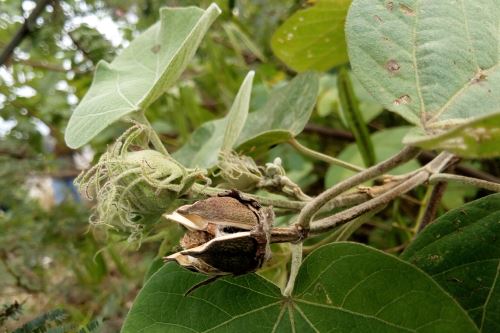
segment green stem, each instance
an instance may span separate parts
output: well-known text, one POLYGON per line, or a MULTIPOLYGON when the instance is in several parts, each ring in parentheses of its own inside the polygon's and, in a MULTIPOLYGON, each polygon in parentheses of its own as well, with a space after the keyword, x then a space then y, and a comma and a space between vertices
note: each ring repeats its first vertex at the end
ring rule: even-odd
POLYGON ((331 157, 327 155, 316 151, 306 147, 299 143, 295 138, 292 138, 287 142, 299 152, 305 155, 325 162, 330 164, 339 166, 357 172, 365 170, 364 168, 354 165, 336 158, 331 157))
POLYGON ((419 232, 429 224, 432 222, 436 214, 447 187, 447 182, 439 182, 432 186, 432 191, 430 194, 429 201, 426 203, 422 218, 418 222, 413 231, 414 238, 417 234, 419 232))
POLYGON ((429 185, 431 186, 428 186, 420 207, 417 218, 417 221, 412 231, 412 235, 415 235, 418 231, 423 222, 424 217, 427 215, 426 213, 428 205, 429 205, 429 201, 431 197, 435 186, 433 185, 429 185))
POLYGON ((143 111, 140 111, 138 115, 138 120, 144 125, 148 127, 148 135, 151 142, 156 149, 167 156, 169 156, 169 154, 167 150, 163 144, 160 138, 146 117, 143 111))
POLYGON ((345 66, 339 70, 337 78, 337 85, 340 103, 347 122, 356 139, 357 145, 366 166, 371 166, 376 163, 375 152, 368 129, 362 115, 356 95, 346 66, 345 66))
POLYGON ((286 286, 282 293, 286 297, 290 297, 293 291, 296 278, 300 268, 302 261, 303 250, 302 242, 297 243, 291 243, 292 251, 292 258, 290 271, 290 275, 286 286))

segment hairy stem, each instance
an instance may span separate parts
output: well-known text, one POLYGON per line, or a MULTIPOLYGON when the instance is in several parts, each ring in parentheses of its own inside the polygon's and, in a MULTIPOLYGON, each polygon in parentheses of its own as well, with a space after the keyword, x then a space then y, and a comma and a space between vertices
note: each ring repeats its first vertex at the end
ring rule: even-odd
POLYGON ((343 211, 326 218, 313 222, 310 229, 313 234, 321 233, 353 219, 369 211, 379 208, 379 207, 388 203, 392 200, 400 195, 409 191, 419 185, 423 184, 428 178, 428 173, 423 170, 413 176, 387 192, 373 199, 356 206, 343 211))
POLYGON ((356 206, 343 211, 326 218, 316 221, 311 226, 311 233, 320 233, 333 228, 338 225, 349 221, 367 212, 375 209, 390 202, 395 198, 428 181, 431 175, 439 172, 448 166, 454 156, 448 152, 443 152, 432 161, 408 179, 381 195, 373 199, 356 206))
POLYGON ((298 221, 298 225, 305 230, 309 230, 309 225, 314 215, 329 201, 338 195, 366 181, 381 175, 394 168, 412 159, 418 155, 420 151, 420 148, 410 147, 405 147, 402 151, 392 157, 353 176, 341 182, 317 196, 304 207, 299 215, 298 221))
POLYGON ((146 117, 143 111, 141 111, 138 116, 138 120, 143 124, 148 127, 148 136, 151 141, 151 142, 156 149, 162 153, 167 156, 169 156, 169 154, 167 150, 163 144, 160 138, 146 117))
POLYGON ((311 252, 321 246, 329 243, 343 241, 347 241, 352 234, 364 224, 380 210, 385 207, 381 207, 381 209, 377 210, 371 211, 349 222, 334 230, 331 234, 324 238, 320 241, 314 244, 303 249, 304 253, 307 254, 311 252))
POLYGON ((469 185, 480 188, 495 192, 500 192, 500 183, 497 183, 470 177, 462 176, 453 174, 443 173, 438 173, 430 177, 429 182, 432 184, 443 182, 455 182, 463 184, 469 185))
MULTIPOLYGON (((366 201, 382 193, 395 186, 397 183, 393 182, 378 186, 369 187, 352 193, 346 193, 335 198, 326 203, 318 212, 328 212, 337 209, 356 205, 366 201)), ((262 205, 272 206, 276 208, 284 209, 297 212, 301 210, 309 203, 304 201, 295 201, 284 199, 280 199, 252 194, 244 193, 245 196, 255 199, 262 205)), ((195 193, 207 196, 215 196, 222 193, 227 192, 227 189, 217 188, 198 184, 194 184, 191 190, 195 193)))
POLYGON ((282 293, 286 297, 290 297, 293 291, 295 283, 296 278, 300 268, 302 262, 302 258, 303 252, 302 250, 303 246, 301 242, 295 244, 291 244, 292 250, 292 258, 291 262, 290 275, 286 286, 282 293))
POLYGON ((316 151, 306 147, 300 144, 294 137, 287 142, 299 152, 305 155, 316 159, 330 164, 339 166, 357 172, 365 170, 364 168, 354 165, 336 158, 327 155, 316 151))
MULTIPOLYGON (((454 157, 451 153, 443 152, 429 163, 406 179, 402 181, 382 194, 372 199, 333 215, 313 222, 310 228, 310 234, 319 234, 327 231, 337 226, 350 221, 363 214, 376 209, 388 203, 395 198, 428 181, 431 175, 439 173, 447 167, 454 157)), ((297 223, 296 225, 286 228, 273 228, 271 232, 271 242, 275 243, 284 242, 292 242, 302 240, 305 236, 301 225, 297 223)), ((415 151, 413 157, 419 152, 415 151)))

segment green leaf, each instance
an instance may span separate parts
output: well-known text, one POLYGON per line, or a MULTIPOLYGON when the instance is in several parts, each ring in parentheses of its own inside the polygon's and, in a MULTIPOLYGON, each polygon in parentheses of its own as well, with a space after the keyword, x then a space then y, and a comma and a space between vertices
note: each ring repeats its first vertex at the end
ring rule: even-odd
MULTIPOLYGON (((249 114, 235 147, 243 147, 236 150, 252 149, 255 143, 259 143, 257 149, 266 149, 271 145, 283 142, 294 136, 298 135, 303 129, 309 119, 317 97, 319 86, 317 74, 309 72, 298 75, 286 85, 275 90, 271 93, 266 104, 260 109, 249 114)), ((208 122, 194 131, 189 141, 172 155, 182 164, 189 167, 209 168, 216 163, 218 154, 222 146, 223 138, 228 121, 228 115, 224 118, 208 122)))
POLYGON ((500 113, 495 115, 483 117, 475 119, 464 125, 460 125, 449 131, 443 134, 432 136, 422 135, 422 131, 415 129, 406 136, 403 141, 408 144, 417 145, 426 149, 437 149, 446 150, 461 156, 472 158, 485 158, 499 156, 500 152, 499 146, 500 142, 500 113))
POLYGON ((500 23, 500 8, 495 0, 463 0, 459 1, 445 0, 440 1, 422 0, 388 1, 384 0, 354 0, 347 19, 346 32, 352 69, 363 84, 387 109, 396 112, 420 128, 421 137, 409 136, 404 141, 408 144, 452 150, 465 156, 499 156, 500 150, 494 148, 500 141, 499 127, 485 126, 491 119, 497 123, 500 116, 500 60, 498 27, 500 23), (477 132, 484 133, 477 137, 477 132))
POLYGON ((351 0, 319 0, 311 7, 297 12, 285 21, 272 36, 271 45, 273 52, 288 66, 296 71, 301 72, 308 70, 313 70, 324 71, 334 67, 348 62, 344 32, 344 24, 346 16, 351 0))
POLYGON ((244 80, 236 96, 232 106, 227 116, 227 123, 221 149, 222 150, 230 151, 233 147, 237 140, 245 124, 248 114, 249 107, 252 88, 252 84, 254 76, 254 71, 250 71, 244 80))
POLYGON ((500 332, 500 194, 494 194, 469 203, 458 209, 453 210, 442 216, 426 228, 404 252, 402 258, 416 265, 429 274, 450 294, 456 298, 463 308, 467 310, 482 332, 500 332))
MULTIPOLYGON (((400 151, 405 147, 401 142, 402 138, 406 135, 410 127, 400 126, 379 131, 370 136, 374 146, 377 162, 380 162, 392 156, 400 151)), ((328 170, 325 179, 325 187, 330 187, 343 180, 356 174, 355 172, 338 166, 331 165, 328 170)), ((339 159, 355 165, 363 166, 363 159, 356 144, 352 143, 347 146, 337 157, 339 159)), ((417 161, 413 160, 391 171, 391 174, 402 174, 416 169, 420 166, 417 161)))
POLYGON ((71 116, 65 135, 67 145, 72 148, 80 147, 89 141, 105 128, 123 116, 130 113, 143 110, 153 102, 168 88, 173 85, 190 61, 207 30, 221 11, 216 4, 212 4, 206 11, 196 7, 178 8, 164 8, 160 10, 160 21, 151 27, 134 40, 111 64, 101 60, 98 64, 91 87, 71 116))
POLYGON ((335 330, 339 332, 478 332, 473 323, 455 301, 424 273, 413 266, 392 256, 360 244, 350 243, 335 243, 320 248, 307 257, 299 272, 292 297, 284 298, 276 286, 255 274, 223 278, 206 286, 200 287, 188 296, 182 296, 190 288, 207 277, 185 270, 172 263, 168 264, 150 278, 136 299, 125 321, 122 333, 146 331, 151 333, 168 331, 187 332, 323 332, 335 330))
MULTIPOLYGON (((332 113, 339 116, 345 125, 345 121, 343 115, 339 109, 339 104, 340 104, 337 86, 337 75, 325 73, 320 77, 320 90, 316 107, 316 111, 320 117, 324 117, 332 113)), ((354 75, 349 75, 352 82, 354 92, 358 100, 361 112, 366 123, 370 123, 374 119, 383 112, 383 107, 371 96, 356 78, 354 75)))

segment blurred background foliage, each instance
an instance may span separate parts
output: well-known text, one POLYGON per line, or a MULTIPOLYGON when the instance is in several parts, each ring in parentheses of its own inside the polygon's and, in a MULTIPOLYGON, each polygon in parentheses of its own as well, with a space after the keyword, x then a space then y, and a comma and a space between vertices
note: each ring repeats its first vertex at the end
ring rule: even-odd
MULTIPOLYGON (((126 236, 89 227, 88 220, 92 203, 82 200, 72 184, 74 177, 96 159, 128 125, 118 123, 105 130, 91 144, 76 152, 66 148, 63 138, 64 129, 72 111, 90 86, 93 70, 100 59, 109 61, 137 35, 156 21, 160 7, 194 5, 206 8, 211 1, 136 0, 51 0, 45 7, 7 62, 0 66, 0 262, 0 332, 8 332, 27 323, 45 330, 59 325, 69 332, 80 328, 84 331, 117 332, 148 270, 158 265, 157 254, 174 250, 180 234, 179 230, 169 230, 170 237, 162 243, 159 237, 144 238, 141 244, 128 242, 126 236), (42 314, 62 308, 63 313, 42 314)), ((223 13, 210 30, 195 58, 176 86, 170 89, 148 111, 148 116, 171 152, 185 144, 193 131, 207 121, 222 117, 228 110, 244 76, 251 69, 256 71, 250 110, 255 110, 265 104, 271 90, 282 85, 297 73, 310 69, 321 71, 320 92, 313 115, 298 140, 310 148, 361 166, 365 162, 340 102, 337 84, 337 69, 347 64, 343 25, 349 0, 217 0, 223 13)), ((397 254, 415 234, 409 227, 417 217, 426 191, 422 188, 397 200, 371 219, 353 235, 354 239, 397 254)), ((353 174, 352 172, 304 156, 286 144, 280 144, 266 153, 255 157, 261 165, 280 156, 289 177, 311 196, 353 174)), ((401 138, 407 130, 403 119, 382 109, 353 78, 353 85, 377 162, 402 149, 401 138)), ((4 50, 36 5, 34 0, 0 0, 0 50, 4 50)), ((449 186, 440 206, 438 214, 485 194, 468 186, 449 186)), ((457 168, 461 173, 498 181, 500 164, 498 160, 462 162, 457 168)), ((283 282, 286 272, 287 247, 275 246, 275 257, 261 273, 276 282, 283 282)), ((398 170, 405 173, 419 165, 414 161, 398 170)), ((426 153, 420 162, 430 159, 432 153, 426 153)))

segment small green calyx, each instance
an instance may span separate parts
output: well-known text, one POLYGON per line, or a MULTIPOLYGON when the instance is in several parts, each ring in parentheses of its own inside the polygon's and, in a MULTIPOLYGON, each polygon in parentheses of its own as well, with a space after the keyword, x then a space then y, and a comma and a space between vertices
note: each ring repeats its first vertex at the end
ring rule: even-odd
POLYGON ((223 151, 219 155, 218 167, 220 170, 220 175, 224 180, 229 188, 235 188, 244 191, 250 191, 256 188, 263 176, 259 168, 253 160, 253 159, 247 156, 241 156, 233 152, 223 151))

